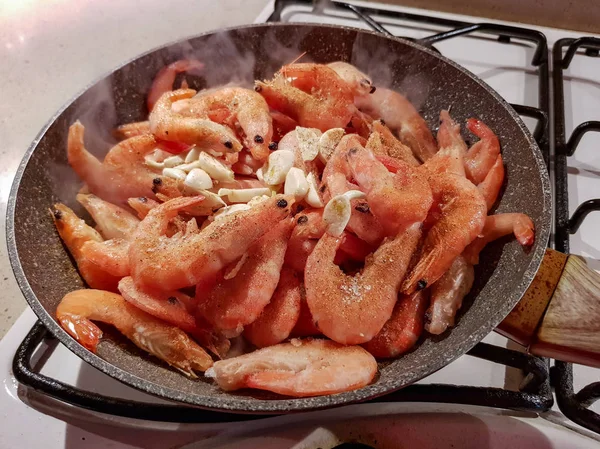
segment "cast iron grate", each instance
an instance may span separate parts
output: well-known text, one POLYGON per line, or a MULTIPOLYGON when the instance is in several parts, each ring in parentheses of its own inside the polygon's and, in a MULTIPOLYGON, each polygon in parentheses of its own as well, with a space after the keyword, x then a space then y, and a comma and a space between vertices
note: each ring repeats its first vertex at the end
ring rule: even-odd
MULTIPOLYGON (((524 379, 517 392, 500 388, 441 384, 416 384, 376 399, 370 402, 430 402, 466 404, 540 413, 548 410, 553 406, 548 360, 508 349, 480 342, 467 354, 495 363, 523 370, 524 379)), ((16 353, 13 364, 13 372, 20 383, 61 401, 98 412, 147 420, 171 422, 229 422, 262 418, 266 415, 246 415, 214 412, 186 406, 143 403, 105 396, 81 390, 46 376, 33 369, 31 360, 34 352, 43 340, 53 338, 39 321, 23 341, 16 353)), ((540 32, 524 28, 484 23, 476 24, 459 21, 353 5, 339 2, 328 2, 329 6, 354 13, 357 19, 366 23, 374 30, 387 35, 391 35, 380 23, 373 19, 374 15, 441 27, 447 30, 416 41, 430 47, 436 42, 471 33, 481 33, 493 36, 500 42, 510 45, 514 40, 527 41, 536 47, 531 63, 538 76, 538 107, 516 104, 512 105, 519 114, 537 120, 534 136, 542 150, 547 165, 549 161, 549 81, 548 50, 546 37, 540 32)), ((311 0, 276 0, 274 11, 268 21, 279 21, 284 8, 293 5, 312 5, 311 0)), ((597 384, 591 395, 600 390, 597 384)))
MULTIPOLYGON (((600 131, 600 121, 588 121, 578 125, 567 140, 565 128, 565 113, 563 72, 568 69, 575 56, 588 57, 598 56, 600 48, 600 39, 592 37, 584 37, 577 39, 562 39, 556 42, 553 48, 554 129, 555 141, 555 246, 558 251, 569 253, 569 236, 577 231, 587 215, 591 212, 600 210, 600 199, 589 200, 579 205, 571 217, 569 217, 567 163, 567 158, 574 154, 583 136, 590 131, 600 131)), ((573 370, 571 364, 556 361, 551 370, 552 385, 555 389, 557 404, 565 416, 578 424, 600 434, 600 415, 588 409, 600 396, 600 382, 592 383, 575 394, 573 386, 573 370)))

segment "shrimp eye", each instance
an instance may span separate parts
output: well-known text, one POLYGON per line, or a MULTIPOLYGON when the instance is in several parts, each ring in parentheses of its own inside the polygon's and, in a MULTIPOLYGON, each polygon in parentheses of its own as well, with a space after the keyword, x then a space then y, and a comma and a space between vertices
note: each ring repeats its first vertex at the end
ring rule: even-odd
POLYGON ((273 141, 274 142, 269 143, 268 147, 269 149, 269 150, 273 151, 277 150, 278 146, 278 143, 273 141))
POLYGON ((230 141, 225 141, 223 144, 226 148, 231 149, 233 148, 233 143, 230 141))
POLYGON ((358 148, 350 148, 352 149, 348 150, 348 155, 350 156, 355 154, 359 151, 358 148))
POLYGON ((62 212, 60 210, 56 209, 54 209, 53 214, 55 218, 55 219, 60 220, 62 219, 62 212))
POLYGON ((366 213, 370 212, 370 208, 368 204, 369 203, 359 203, 354 209, 362 213, 366 213))
POLYGON ((256 92, 260 92, 262 91, 262 87, 260 85, 256 85, 254 88, 254 89, 256 92))
POLYGON ((171 304, 177 304, 178 302, 177 298, 173 296, 169 296, 171 297, 168 297, 167 301, 171 304))
POLYGON ((276 203, 278 207, 283 208, 287 207, 288 203, 285 199, 282 199, 278 200, 277 203, 276 203))
POLYGON ((262 136, 258 135, 257 134, 254 138, 254 140, 255 142, 260 144, 264 143, 264 140, 262 136))
POLYGON ((305 215, 301 215, 297 220, 297 224, 303 224, 308 222, 308 217, 305 215))
POLYGON ((380 119, 380 123, 384 126, 386 126, 386 122, 382 119, 380 119))
POLYGON ((162 184, 162 179, 158 177, 153 179, 153 184, 157 186, 162 184))
POLYGON ((139 197, 138 200, 142 203, 147 203, 147 201, 148 201, 146 197, 139 197))
POLYGON ((417 282, 417 290, 422 290, 426 288, 427 286, 427 281, 423 279, 422 279, 417 282))
POLYGON ((376 86, 372 86, 369 93, 371 94, 375 92, 376 90, 376 86))

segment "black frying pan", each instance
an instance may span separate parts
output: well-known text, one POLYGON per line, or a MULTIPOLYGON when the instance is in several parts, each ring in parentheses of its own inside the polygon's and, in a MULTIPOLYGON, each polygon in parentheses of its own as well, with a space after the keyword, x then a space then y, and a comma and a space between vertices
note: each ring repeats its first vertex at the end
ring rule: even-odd
POLYGON ((8 242, 10 259, 18 282, 29 304, 48 329, 73 352, 98 369, 127 384, 160 397, 218 410, 276 413, 317 409, 364 400, 396 390, 431 374, 466 352, 495 328, 525 293, 540 264, 549 238, 551 215, 551 195, 548 176, 540 150, 516 112, 490 87, 460 66, 425 48, 401 39, 390 38, 371 32, 335 26, 288 24, 262 24, 206 34, 152 51, 124 65, 91 86, 51 120, 28 150, 17 172, 8 205, 8 242), (160 68, 177 59, 193 56, 207 63, 201 77, 189 79, 195 89, 237 81, 270 78, 281 65, 289 62, 304 51, 315 62, 348 61, 373 77, 375 85, 385 85, 406 94, 417 106, 433 130, 437 127, 440 110, 451 107, 453 117, 462 124, 468 117, 479 117, 499 136, 506 169, 506 186, 495 212, 521 212, 531 216, 536 228, 536 242, 529 252, 525 252, 516 241, 508 239, 488 245, 477 268, 475 285, 463 305, 455 327, 440 337, 426 336, 414 351, 396 360, 380 364, 379 375, 374 383, 360 390, 316 398, 290 399, 259 392, 224 393, 209 379, 191 380, 138 350, 115 333, 107 332, 95 355, 76 342, 54 321, 55 308, 65 293, 84 286, 56 231, 47 210, 54 202, 64 202, 80 214, 85 213, 74 200, 81 183, 66 162, 67 129, 78 118, 86 127, 87 147, 101 156, 113 142, 110 132, 116 125, 146 119, 145 97, 153 78, 160 68))

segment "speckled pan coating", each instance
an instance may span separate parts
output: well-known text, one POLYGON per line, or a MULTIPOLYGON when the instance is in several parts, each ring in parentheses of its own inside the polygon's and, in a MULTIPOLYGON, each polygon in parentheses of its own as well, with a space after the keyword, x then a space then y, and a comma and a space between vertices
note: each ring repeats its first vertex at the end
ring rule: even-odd
POLYGON ((9 255, 18 282, 30 306, 53 334, 72 351, 95 367, 127 384, 161 397, 213 409, 244 412, 277 413, 317 409, 360 401, 387 393, 412 383, 437 370, 466 352, 492 330, 519 300, 537 271, 549 237, 551 210, 551 195, 547 173, 540 151, 518 115, 505 101, 480 80, 456 64, 424 48, 400 39, 390 39, 374 33, 341 27, 294 24, 263 24, 221 31, 192 38, 184 44, 173 44, 150 52, 126 64, 90 87, 55 116, 32 144, 18 170, 10 195, 7 220, 9 255), (53 226, 47 209, 56 201, 64 202, 83 214, 74 199, 80 183, 66 163, 65 150, 68 126, 79 117, 86 127, 88 148, 101 156, 112 141, 110 131, 115 125, 145 119, 147 114, 144 99, 153 77, 162 66, 182 57, 194 55, 207 63, 202 76, 187 78, 195 88, 227 82, 232 78, 269 78, 281 64, 292 60, 304 50, 316 62, 348 60, 372 76, 376 85, 387 85, 407 94, 417 105, 432 128, 437 128, 439 110, 451 107, 453 116, 461 123, 473 116, 483 119, 499 136, 507 171, 506 188, 496 212, 525 212, 536 224, 536 244, 526 254, 514 240, 507 239, 489 246, 482 256, 473 290, 465 302, 455 327, 439 338, 427 338, 411 353, 390 363, 380 364, 380 374, 372 385, 353 392, 307 399, 289 399, 251 392, 233 394, 221 392, 210 380, 190 380, 137 350, 114 332, 108 332, 95 355, 86 350, 59 327, 53 317, 56 306, 64 294, 83 285, 53 226), (106 93, 116 101, 106 101, 106 93))

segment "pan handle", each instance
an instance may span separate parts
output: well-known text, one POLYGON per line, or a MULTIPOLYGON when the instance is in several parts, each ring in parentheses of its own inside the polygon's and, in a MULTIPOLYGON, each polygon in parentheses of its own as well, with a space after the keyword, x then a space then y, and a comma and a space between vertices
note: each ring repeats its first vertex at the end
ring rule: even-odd
POLYGON ((548 248, 542 263, 532 283, 520 302, 498 327, 497 331, 527 347, 532 354, 596 367, 600 367, 600 274, 587 267, 584 260, 577 256, 564 254, 548 248))

